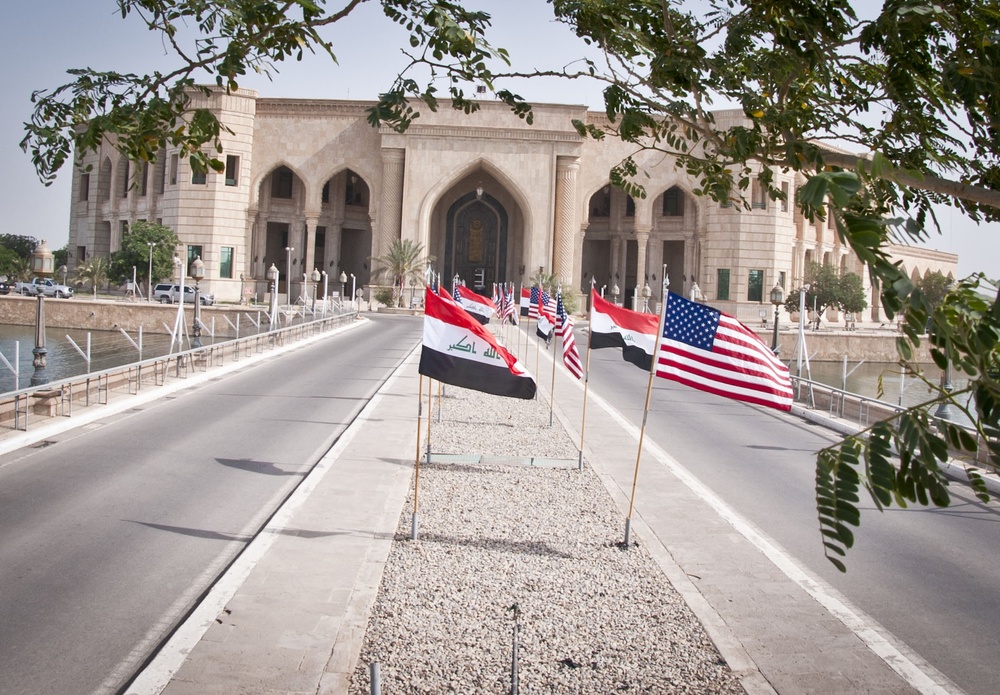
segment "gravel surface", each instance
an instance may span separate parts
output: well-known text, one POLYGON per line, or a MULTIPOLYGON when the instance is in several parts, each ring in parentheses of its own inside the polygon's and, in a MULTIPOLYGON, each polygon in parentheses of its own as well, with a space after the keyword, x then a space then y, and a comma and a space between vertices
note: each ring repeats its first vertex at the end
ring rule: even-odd
MULTIPOLYGON (((545 400, 521 401, 446 386, 439 423, 435 398, 431 426, 432 462, 419 467, 419 539, 410 541, 413 498, 412 487, 383 576, 350 693, 369 694, 369 663, 379 662, 382 693, 511 693, 512 648, 515 619, 518 625, 518 680, 521 693, 744 693, 742 688, 686 605, 645 550, 635 543, 628 551, 621 548, 625 520, 590 467, 577 470, 577 447, 557 421, 549 428, 549 406, 545 400)), ((421 436, 428 434, 425 409, 421 436)))

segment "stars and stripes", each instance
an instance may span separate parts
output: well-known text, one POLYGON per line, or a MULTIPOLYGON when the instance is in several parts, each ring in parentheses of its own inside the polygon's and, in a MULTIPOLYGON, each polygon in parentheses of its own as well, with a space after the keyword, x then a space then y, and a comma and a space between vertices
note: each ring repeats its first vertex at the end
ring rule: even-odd
POLYGON ((557 299, 556 317, 557 321, 557 331, 562 343, 562 353, 564 365, 579 380, 583 375, 583 369, 579 353, 577 349, 573 332, 573 321, 566 311, 563 301, 561 292, 558 292, 557 299))
POLYGON ((656 364, 656 376, 681 383, 697 389, 729 398, 783 410, 791 410, 792 388, 788 370, 756 334, 736 319, 713 308, 689 300, 669 291, 665 309, 664 327, 656 364))

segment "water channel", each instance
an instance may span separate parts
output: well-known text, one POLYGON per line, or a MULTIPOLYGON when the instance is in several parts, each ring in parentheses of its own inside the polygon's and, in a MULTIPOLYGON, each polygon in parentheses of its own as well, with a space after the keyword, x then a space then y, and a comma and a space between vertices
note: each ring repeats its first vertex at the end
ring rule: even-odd
MULTIPOLYGON (((76 329, 50 328, 46 330, 46 345, 47 351, 46 371, 50 381, 81 375, 88 373, 87 362, 68 339, 70 338, 86 354, 89 332, 91 361, 89 372, 95 372, 164 355, 170 352, 170 336, 164 334, 144 333, 141 341, 142 353, 119 331, 88 331, 76 329)), ((0 325, 0 352, 13 367, 18 351, 19 388, 27 388, 34 372, 32 351, 35 345, 34 326, 0 325)), ((0 361, 0 394, 15 390, 15 378, 13 372, 0 361)), ((202 336, 202 343, 207 346, 215 342, 211 336, 202 336)), ((129 332, 131 339, 139 344, 138 332, 129 332)))

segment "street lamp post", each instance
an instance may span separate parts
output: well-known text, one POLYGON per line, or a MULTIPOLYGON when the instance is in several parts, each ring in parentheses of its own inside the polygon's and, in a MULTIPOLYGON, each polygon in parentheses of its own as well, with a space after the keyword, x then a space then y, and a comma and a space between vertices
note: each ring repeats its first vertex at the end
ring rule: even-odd
POLYGON ((352 300, 352 309, 356 312, 358 307, 354 304, 357 299, 356 296, 356 276, 352 273, 350 274, 352 285, 352 294, 351 292, 352 300))
POLYGON ((286 298, 287 312, 290 317, 291 314, 291 257, 291 253, 294 249, 294 247, 289 246, 285 248, 286 252, 286 298))
MULTIPOLYGON (((191 347, 198 348, 202 347, 201 336, 200 303, 200 280, 204 278, 205 271, 203 262, 198 255, 191 266, 191 276, 195 280, 194 303, 194 314, 191 347)), ((183 294, 181 300, 183 302, 183 294)))
POLYGON ((783 289, 777 282, 770 294, 770 300, 774 307, 774 316, 773 337, 771 349, 776 355, 778 351, 778 335, 779 307, 783 304, 784 298, 783 293, 783 289))
POLYGON ((314 285, 314 289, 312 306, 313 314, 315 314, 316 304, 316 296, 318 292, 318 283, 321 278, 320 273, 315 267, 311 274, 310 278, 314 285))
POLYGON ((611 293, 613 302, 617 307, 618 303, 618 297, 620 293, 620 289, 616 282, 611 289, 611 293))
POLYGON ((647 282, 641 290, 641 294, 643 299, 643 303, 642 310, 645 313, 649 313, 649 299, 651 295, 651 290, 647 282))
POLYGON ((347 276, 346 271, 342 271, 339 278, 342 286, 341 299, 341 303, 343 303, 343 299, 346 294, 346 290, 347 276))
POLYGON ((325 317, 326 312, 327 308, 328 286, 328 274, 325 270, 321 272, 323 283, 323 316, 325 317))
POLYGON ((271 285, 270 310, 270 321, 271 329, 274 329, 277 319, 277 303, 278 282, 280 273, 273 262, 270 267, 266 272, 266 276, 271 285))
POLYGON ((156 245, 156 242, 147 242, 149 249, 148 276, 148 294, 147 301, 152 302, 152 285, 153 281, 152 272, 152 263, 153 249, 156 245))

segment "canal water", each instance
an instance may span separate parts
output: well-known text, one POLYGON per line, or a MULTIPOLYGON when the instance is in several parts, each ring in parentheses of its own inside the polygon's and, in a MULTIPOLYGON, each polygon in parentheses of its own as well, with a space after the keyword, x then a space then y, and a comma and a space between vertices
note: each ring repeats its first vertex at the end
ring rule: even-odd
MULTIPOLYGON (((97 372, 127 364, 168 354, 170 350, 170 335, 145 333, 142 338, 142 355, 120 331, 90 331, 90 372, 97 372)), ((86 374, 88 370, 86 359, 72 346, 70 337, 85 355, 87 350, 88 331, 75 329, 50 328, 45 331, 47 352, 46 371, 50 381, 86 374)), ((34 372, 32 351, 35 345, 34 326, 22 326, 0 325, 0 352, 13 367, 15 359, 15 345, 19 344, 19 388, 27 388, 34 372)), ((12 371, 0 360, 0 392, 5 393, 15 390, 15 379, 12 371)), ((202 341, 206 346, 214 341, 210 336, 203 336, 202 341)), ((139 344, 138 332, 129 332, 132 340, 139 344)))
MULTIPOLYGON (((886 402, 907 407, 921 404, 933 397, 926 384, 911 373, 901 375, 902 368, 897 364, 881 362, 864 362, 859 365, 860 360, 848 361, 846 369, 848 375, 844 386, 844 362, 814 362, 810 363, 812 380, 824 384, 869 397, 877 397, 879 380, 881 376, 883 393, 879 399, 886 402)), ((934 363, 922 366, 925 378, 934 384, 940 383, 942 372, 934 363)), ((963 376, 953 377, 952 386, 956 391, 966 386, 968 379, 963 376)), ((790 369, 793 375, 797 375, 797 366, 793 363, 790 369)), ((810 378, 803 365, 803 378, 810 378)))

